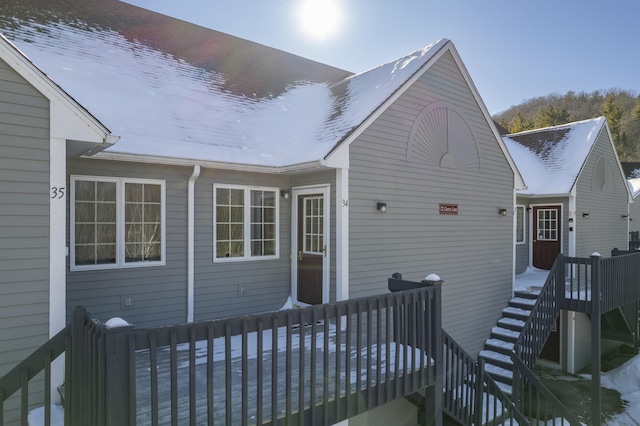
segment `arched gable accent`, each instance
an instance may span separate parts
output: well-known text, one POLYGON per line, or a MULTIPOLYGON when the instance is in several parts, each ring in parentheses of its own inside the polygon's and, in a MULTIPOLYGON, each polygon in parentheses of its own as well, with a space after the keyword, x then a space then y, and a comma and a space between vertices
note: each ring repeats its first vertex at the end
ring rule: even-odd
POLYGON ((481 171, 481 165, 480 156, 475 136, 465 118, 450 104, 443 102, 434 102, 423 109, 417 116, 411 129, 407 149, 407 161, 427 164, 433 166, 471 171, 481 171))
POLYGON ((613 168, 609 160, 605 156, 601 156, 596 162, 592 177, 592 191, 611 192, 615 190, 614 183, 614 177, 613 168))

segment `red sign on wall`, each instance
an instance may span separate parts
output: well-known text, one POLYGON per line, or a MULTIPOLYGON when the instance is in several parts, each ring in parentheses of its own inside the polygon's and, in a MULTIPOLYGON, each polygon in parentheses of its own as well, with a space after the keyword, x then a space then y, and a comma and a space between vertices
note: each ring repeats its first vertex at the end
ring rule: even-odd
POLYGON ((441 204, 443 203, 439 204, 439 213, 442 215, 458 215, 458 204, 441 204))

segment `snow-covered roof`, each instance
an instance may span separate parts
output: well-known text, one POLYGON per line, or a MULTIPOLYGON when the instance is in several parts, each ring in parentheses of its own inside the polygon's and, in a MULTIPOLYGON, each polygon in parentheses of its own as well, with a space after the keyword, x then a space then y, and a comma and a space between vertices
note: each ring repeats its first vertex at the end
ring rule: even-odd
POLYGON ((105 153, 275 167, 282 167, 322 160, 341 142, 423 66, 448 41, 443 39, 411 54, 360 74, 355 74, 113 0, 23 0, 4 5, 0 13, 0 31, 9 39, 36 65, 121 139, 118 143, 106 149, 105 153))
POLYGON ((606 121, 604 117, 592 119, 546 128, 527 131, 503 136, 505 144, 523 177, 528 189, 519 191, 524 194, 535 195, 569 194, 573 187, 592 148, 606 121))
POLYGON ((640 193, 640 178, 630 178, 626 180, 632 197, 634 200, 640 193))

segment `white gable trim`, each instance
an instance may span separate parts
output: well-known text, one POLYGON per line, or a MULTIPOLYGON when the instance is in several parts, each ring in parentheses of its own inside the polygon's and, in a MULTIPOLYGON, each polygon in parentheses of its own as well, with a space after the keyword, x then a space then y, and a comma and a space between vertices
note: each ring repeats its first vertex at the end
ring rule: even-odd
POLYGON ((110 135, 110 131, 33 63, 14 45, 0 34, 0 58, 4 61, 50 101, 50 137, 57 139, 72 140, 110 145, 116 142, 117 138, 110 135))
POLYGON ((494 122, 475 85, 468 71, 454 45, 450 41, 448 49, 451 53, 457 66, 471 91, 471 92, 496 139, 498 144, 509 164, 514 174, 514 185, 516 190, 526 189, 527 187, 522 176, 517 167, 496 127, 494 122))
POLYGON ((446 47, 452 43, 447 39, 441 48, 436 52, 432 56, 417 72, 402 85, 380 106, 363 122, 343 141, 340 144, 337 148, 328 154, 325 158, 328 163, 332 163, 334 157, 344 157, 343 151, 348 149, 349 145, 353 142, 374 122, 400 97, 423 75, 425 71, 429 69, 447 50, 446 47))
POLYGON ((401 96, 435 63, 447 52, 451 53, 454 60, 488 124, 493 133, 498 144, 514 173, 514 181, 515 189, 527 189, 524 181, 514 161, 508 151, 485 105, 480 96, 478 91, 452 42, 448 39, 444 43, 421 68, 394 93, 341 143, 340 146, 330 153, 325 158, 330 165, 334 157, 343 156, 341 151, 347 150, 349 145, 355 140, 378 118, 401 96))

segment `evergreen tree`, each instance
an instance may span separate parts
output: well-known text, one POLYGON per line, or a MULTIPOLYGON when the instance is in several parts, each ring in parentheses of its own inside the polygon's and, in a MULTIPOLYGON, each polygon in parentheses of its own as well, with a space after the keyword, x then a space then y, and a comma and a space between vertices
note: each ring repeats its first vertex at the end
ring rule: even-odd
POLYGON ((640 121, 640 95, 639 95, 636 100, 636 107, 634 111, 634 120, 639 121, 640 121))
POLYGON ((566 109, 553 106, 554 105, 549 105, 546 107, 539 109, 534 121, 535 128, 541 128, 565 124, 571 121, 569 112, 566 109))
POLYGON ((534 124, 529 120, 525 119, 522 114, 521 111, 517 111, 515 115, 506 127, 510 133, 516 133, 532 129, 534 124))
POLYGON ((600 114, 606 117, 613 139, 616 144, 620 142, 621 128, 620 126, 624 113, 616 101, 614 94, 609 94, 605 99, 601 109, 600 110, 600 114))

